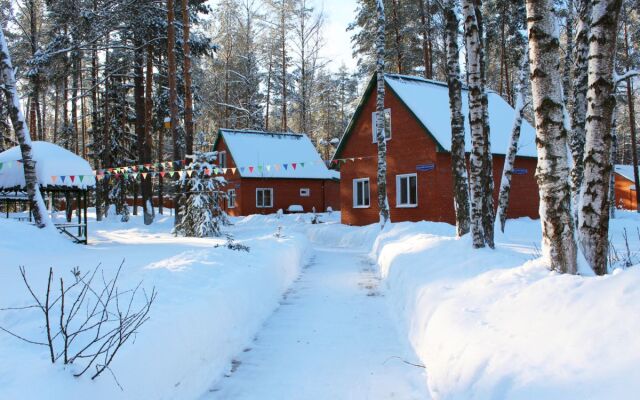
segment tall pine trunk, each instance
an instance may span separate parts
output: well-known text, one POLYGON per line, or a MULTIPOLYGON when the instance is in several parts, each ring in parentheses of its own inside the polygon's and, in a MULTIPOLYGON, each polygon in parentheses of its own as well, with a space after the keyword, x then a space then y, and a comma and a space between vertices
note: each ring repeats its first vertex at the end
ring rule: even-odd
POLYGON ((575 240, 574 220, 571 211, 571 188, 569 182, 569 170, 567 148, 567 132, 564 125, 562 86, 560 70, 560 54, 559 41, 553 5, 553 0, 526 0, 532 97, 535 119, 538 154, 538 162, 536 170, 536 176, 539 188, 543 252, 553 270, 574 275, 577 271, 577 246, 575 240))
POLYGON ((189 41, 190 39, 190 18, 188 4, 188 0, 181 0, 181 6, 183 21, 183 42, 184 64, 184 88, 185 104, 184 117, 186 140, 186 154, 193 155, 193 150, 194 129, 193 120, 193 102, 192 89, 191 66, 191 53, 189 41))
POLYGON ((385 114, 385 106, 384 102, 385 92, 385 14, 383 0, 377 0, 377 28, 375 44, 376 44, 376 67, 377 89, 376 116, 376 137, 378 153, 377 156, 377 200, 379 209, 380 223, 383 227, 389 219, 389 211, 386 184, 387 169, 386 160, 385 114))
POLYGON ((48 226, 50 222, 37 179, 35 162, 32 157, 32 153, 30 132, 21 109, 19 96, 17 90, 14 70, 3 30, 0 28, 0 69, 2 74, 3 90, 6 98, 9 111, 9 115, 14 129, 15 134, 20 146, 22 158, 22 163, 24 172, 25 184, 36 226, 40 228, 48 226))
POLYGON ((417 0, 420 13, 420 17, 422 37, 422 48, 424 69, 424 77, 427 79, 433 79, 433 74, 432 39, 431 34, 432 17, 431 12, 431 4, 430 0, 417 0))
POLYGON ((462 95, 461 90, 462 84, 460 76, 458 37, 458 28, 459 22, 453 0, 447 0, 444 9, 446 24, 447 68, 447 79, 451 117, 451 134, 452 138, 451 151, 454 198, 454 205, 456 217, 456 228, 458 237, 468 233, 470 229, 469 210, 469 193, 466 163, 465 146, 464 117, 462 113, 462 95))
POLYGON ((612 124, 615 105, 615 85, 613 77, 617 34, 617 23, 622 0, 600 0, 593 2, 592 19, 589 38, 588 87, 587 97, 586 134, 584 161, 584 174, 580 194, 579 226, 581 247, 587 261, 596 274, 601 275, 606 274, 607 269, 609 214, 609 179, 612 167, 610 157, 612 137, 612 124))
POLYGON ((181 151, 178 134, 178 117, 177 88, 176 77, 177 71, 175 51, 175 19, 174 0, 167 0, 168 20, 167 46, 168 66, 169 105, 170 113, 170 128, 173 145, 173 157, 174 161, 181 159, 181 151))
POLYGON ((529 65, 528 48, 525 49, 519 73, 518 88, 515 107, 514 120, 510 137, 510 142, 504 163, 498 200, 498 207, 496 216, 496 220, 499 221, 501 231, 504 232, 505 225, 507 217, 507 212, 509 204, 511 184, 513 170, 518 148, 518 145, 525 108, 529 81, 528 72, 529 65))
MULTIPOLYGON (((152 140, 153 120, 152 116, 153 108, 153 92, 152 88, 153 78, 153 45, 150 41, 146 46, 147 51, 146 60, 145 94, 144 121, 144 136, 142 158, 144 163, 150 163, 152 160, 152 152, 153 138, 152 140)), ((155 216, 155 210, 153 206, 153 190, 152 179, 141 180, 141 186, 145 224, 151 224, 155 216)))

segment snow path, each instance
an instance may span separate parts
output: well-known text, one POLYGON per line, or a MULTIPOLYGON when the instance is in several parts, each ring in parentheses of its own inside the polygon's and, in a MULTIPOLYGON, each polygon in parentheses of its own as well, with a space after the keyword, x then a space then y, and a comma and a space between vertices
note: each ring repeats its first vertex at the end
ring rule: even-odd
POLYGON ((386 302, 378 287, 379 281, 364 252, 342 249, 315 247, 315 255, 283 298, 280 307, 270 318, 256 337, 253 344, 233 362, 229 373, 202 399, 314 399, 404 399, 429 399, 423 369, 405 364, 400 358, 413 362, 417 359, 406 341, 401 341, 386 302))

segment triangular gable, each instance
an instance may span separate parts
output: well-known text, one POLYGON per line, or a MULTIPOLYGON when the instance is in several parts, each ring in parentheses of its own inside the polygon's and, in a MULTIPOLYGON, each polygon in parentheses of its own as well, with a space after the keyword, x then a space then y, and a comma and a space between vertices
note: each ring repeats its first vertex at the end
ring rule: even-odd
MULTIPOLYGON (((385 78, 385 89, 394 95, 433 141, 436 145, 437 151, 449 153, 451 144, 450 117, 448 90, 446 83, 421 78, 417 77, 387 74, 385 78)), ((492 154, 504 154, 508 146, 513 118, 515 111, 497 94, 489 91, 492 154)), ((332 159, 338 159, 355 126, 355 122, 359 119, 370 96, 374 95, 377 81, 375 75, 373 75, 339 144, 332 159)), ((535 130, 528 122, 523 121, 519 153, 520 157, 536 157, 537 153, 535 146, 535 130)), ((468 112, 466 91, 463 87, 463 115, 465 113, 466 151, 470 151, 470 135, 468 123, 468 112)))

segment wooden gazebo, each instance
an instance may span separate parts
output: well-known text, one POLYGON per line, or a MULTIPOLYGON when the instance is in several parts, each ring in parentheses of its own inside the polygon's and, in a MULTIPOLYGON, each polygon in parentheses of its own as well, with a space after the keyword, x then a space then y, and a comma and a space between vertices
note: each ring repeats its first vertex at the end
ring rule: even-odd
MULTIPOLYGON (((55 201, 63 196, 67 212, 65 222, 59 223, 53 222, 57 229, 77 243, 87 243, 88 235, 87 213, 89 198, 89 192, 95 188, 96 182, 93 171, 87 161, 63 148, 51 143, 37 141, 32 143, 32 154, 36 167, 36 173, 40 189, 51 213, 55 212, 55 201), (75 221, 72 214, 75 208, 76 214, 75 221)), ((0 153, 0 207, 5 207, 0 216, 31 221, 31 205, 26 194, 23 165, 21 161, 22 157, 19 146, 0 153)))

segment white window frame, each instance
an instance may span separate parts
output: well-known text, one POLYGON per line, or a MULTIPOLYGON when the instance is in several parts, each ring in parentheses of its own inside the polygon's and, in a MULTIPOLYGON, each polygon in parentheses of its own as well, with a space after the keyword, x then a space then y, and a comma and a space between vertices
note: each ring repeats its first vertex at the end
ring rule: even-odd
POLYGON ((236 208, 236 190, 234 189, 229 189, 227 192, 227 208, 231 209, 236 208))
MULTIPOLYGON (((392 138, 392 132, 391 111, 390 107, 384 110, 385 114, 385 118, 388 118, 388 129, 385 129, 385 134, 386 142, 392 138)), ((377 144, 377 131, 376 133, 377 125, 377 110, 372 113, 372 142, 377 144)))
POLYGON ((273 188, 256 188, 256 208, 273 208, 274 201, 273 192, 273 188), (270 204, 268 205, 264 205, 264 193, 263 196, 263 204, 259 206, 258 199, 258 193, 260 192, 264 192, 269 190, 270 194, 270 204))
POLYGON ((353 208, 370 208, 371 200, 371 195, 370 178, 357 178, 353 180, 352 192, 353 198, 353 208), (363 191, 363 204, 358 204, 358 200, 357 196, 358 192, 358 184, 362 182, 367 182, 367 187, 369 192, 367 197, 369 201, 368 200, 368 204, 364 204, 365 197, 363 191))
POLYGON ((402 174, 396 175, 396 208, 414 208, 418 207, 418 184, 417 173, 411 173, 407 174, 402 174), (407 203, 401 203, 401 180, 407 179, 407 203), (411 177, 415 178, 416 185, 415 186, 415 203, 411 203, 411 195, 409 181, 411 177))
POLYGON ((227 152, 225 151, 220 151, 218 154, 218 166, 221 168, 226 168, 227 166, 227 152))
POLYGON ((300 189, 299 193, 300 197, 310 197, 310 192, 311 192, 309 188, 300 188, 300 189))

